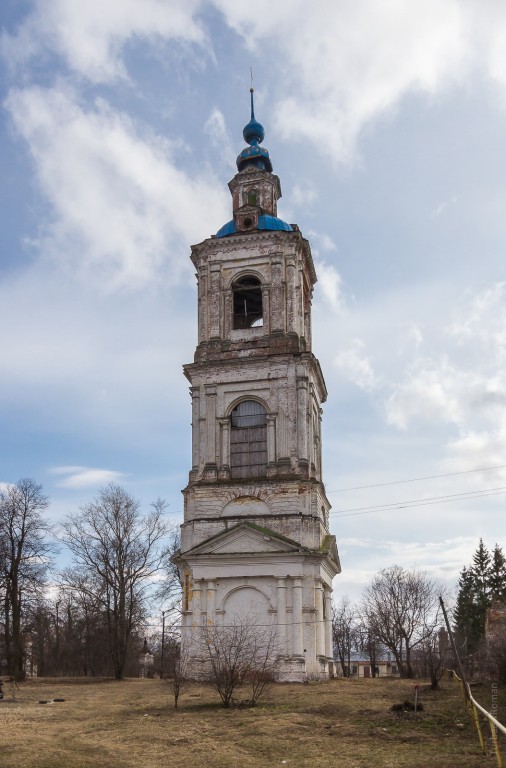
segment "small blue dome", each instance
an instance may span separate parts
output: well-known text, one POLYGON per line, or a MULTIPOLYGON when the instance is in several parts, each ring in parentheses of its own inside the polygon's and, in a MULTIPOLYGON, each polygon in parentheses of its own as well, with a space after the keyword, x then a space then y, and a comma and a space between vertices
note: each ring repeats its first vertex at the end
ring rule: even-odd
MULTIPOLYGON (((293 231, 292 226, 278 218, 267 214, 263 214, 258 217, 258 230, 271 231, 293 231)), ((228 236, 237 233, 236 225, 234 220, 231 220, 219 229, 215 236, 217 238, 227 237, 228 236)))

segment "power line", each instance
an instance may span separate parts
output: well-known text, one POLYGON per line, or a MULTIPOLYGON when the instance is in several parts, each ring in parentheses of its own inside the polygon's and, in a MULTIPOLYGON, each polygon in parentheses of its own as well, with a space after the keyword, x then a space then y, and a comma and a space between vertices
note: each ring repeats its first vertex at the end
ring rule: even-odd
POLYGON ((467 474, 471 473, 489 471, 506 468, 506 465, 496 465, 498 466, 485 467, 462 471, 429 476, 420 477, 374 484, 343 488, 335 490, 327 491, 328 494, 380 487, 392 485, 408 483, 432 479, 437 479, 467 474))
POLYGON ((402 504, 410 504, 424 503, 430 501, 434 501, 470 496, 485 494, 489 492, 502 491, 506 490, 506 486, 494 488, 477 490, 477 491, 462 492, 440 496, 430 497, 422 499, 418 499, 403 501, 399 501, 378 505, 368 505, 363 507, 340 510, 330 514, 335 514, 366 510, 375 509, 373 510, 395 506, 402 504))
POLYGON ((367 507, 354 508, 346 510, 331 512, 329 516, 339 517, 354 516, 384 511, 390 511, 420 506, 431 505, 461 500, 466 500, 504 494, 506 491, 506 487, 499 487, 478 491, 468 492, 437 497, 429 497, 425 499, 412 500, 397 502, 381 505, 374 505, 367 507))

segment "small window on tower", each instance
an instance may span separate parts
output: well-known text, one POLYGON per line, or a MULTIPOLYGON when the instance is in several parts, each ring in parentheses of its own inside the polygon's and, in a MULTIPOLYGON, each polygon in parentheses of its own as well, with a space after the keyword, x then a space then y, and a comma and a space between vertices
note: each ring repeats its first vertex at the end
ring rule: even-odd
POLYGON ((250 276, 246 276, 237 280, 232 286, 233 296, 233 329, 243 329, 263 326, 262 290, 260 281, 256 277, 250 276))
POLYGON ((250 205, 254 206, 258 205, 257 200, 258 199, 257 192, 256 190, 249 190, 247 194, 247 204, 250 205))

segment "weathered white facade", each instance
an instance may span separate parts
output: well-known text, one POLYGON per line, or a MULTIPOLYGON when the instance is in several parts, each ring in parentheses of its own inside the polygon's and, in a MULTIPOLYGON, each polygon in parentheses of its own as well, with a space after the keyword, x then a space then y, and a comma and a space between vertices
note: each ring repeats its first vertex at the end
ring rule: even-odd
POLYGON ((296 227, 276 218, 276 201, 281 195, 279 179, 272 173, 267 151, 259 146, 264 131, 253 117, 243 133, 250 145, 238 158, 239 172, 230 183, 234 218, 213 237, 191 248, 198 281, 198 344, 193 362, 185 367, 192 398, 192 465, 186 490, 180 553, 176 556, 183 582, 183 631, 188 639, 203 625, 227 625, 242 617, 253 618, 258 627, 276 625, 280 656, 279 679, 299 681, 327 676, 333 659, 331 624, 332 579, 340 570, 336 543, 328 528, 329 505, 322 480, 321 453, 321 406, 327 394, 319 364, 311 350, 311 298, 316 276, 309 246, 296 227))

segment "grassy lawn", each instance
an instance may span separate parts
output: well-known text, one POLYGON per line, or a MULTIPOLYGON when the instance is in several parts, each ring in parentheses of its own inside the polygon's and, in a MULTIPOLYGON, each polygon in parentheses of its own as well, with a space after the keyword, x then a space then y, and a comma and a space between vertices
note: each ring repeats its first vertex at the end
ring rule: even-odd
MULTIPOLYGON (((12 702, 9 684, 4 685, 5 699, 0 705, 0 765, 4 768, 183 768, 265 768, 275 766, 325 768, 470 768, 495 767, 494 758, 482 755, 470 717, 463 707, 459 685, 447 683, 435 694, 422 685, 420 699, 425 709, 420 713, 391 713, 390 706, 413 696, 413 684, 406 680, 337 680, 321 684, 272 686, 256 708, 225 710, 219 706, 217 695, 207 686, 192 684, 181 694, 179 710, 175 711, 167 684, 159 680, 95 681, 68 678, 31 680, 21 685, 12 702), (38 700, 62 698, 66 701, 40 705, 38 700)), ((492 707, 490 685, 476 689, 475 696, 486 709, 492 707)), ((506 704, 502 690, 497 717, 504 723, 506 704)))

